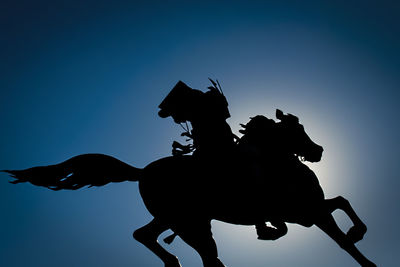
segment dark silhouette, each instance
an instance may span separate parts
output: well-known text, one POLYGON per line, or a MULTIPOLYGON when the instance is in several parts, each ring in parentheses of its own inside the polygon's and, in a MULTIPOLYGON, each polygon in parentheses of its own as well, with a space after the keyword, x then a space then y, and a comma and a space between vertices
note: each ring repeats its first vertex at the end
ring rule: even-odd
POLYGON ((247 225, 255 225, 259 239, 275 240, 288 232, 285 222, 294 223, 309 227, 315 224, 328 235, 342 248, 350 254, 361 266, 377 266, 359 252, 354 244, 362 239, 367 229, 347 200, 340 196, 332 199, 326 199, 315 174, 302 161, 319 162, 322 156, 323 149, 309 138, 296 116, 277 110, 276 115, 278 122, 259 115, 251 118, 241 131, 243 137, 233 142, 235 138, 225 120, 229 115, 227 100, 214 82, 211 90, 205 93, 192 89, 180 81, 161 104, 159 115, 163 117, 172 116, 175 122, 180 123, 190 122, 194 128, 191 133, 188 126, 184 135, 193 140, 193 145, 174 144, 174 155, 154 161, 142 169, 136 168, 107 155, 97 154, 86 154, 77 156, 59 164, 20 170, 7 170, 15 179, 12 183, 28 182, 54 190, 69 189, 78 189, 85 186, 102 186, 111 182, 138 181, 140 193, 147 208, 154 218, 151 222, 133 233, 134 238, 143 244, 158 256, 164 263, 166 267, 180 267, 178 259, 163 248, 156 240, 163 231, 170 229, 175 233, 164 240, 168 243, 177 235, 200 254, 205 267, 224 267, 218 256, 217 249, 211 231, 211 220, 214 219, 234 224, 247 225), (354 224, 346 234, 339 229, 331 213, 338 208, 347 214, 354 224), (266 227, 264 222, 270 222, 274 227, 266 227), (185 155, 192 151, 194 155, 185 155))
MULTIPOLYGON (((230 117, 230 113, 228 109, 228 104, 218 80, 215 82, 209 78, 213 86, 208 87, 209 91, 205 93, 199 90, 191 88, 181 81, 179 81, 159 106, 160 110, 159 115, 164 118, 171 116, 175 122, 180 124, 190 122, 194 130, 190 131, 189 127, 186 123, 185 131, 182 135, 190 138, 186 141, 193 139, 193 145, 183 145, 174 140, 173 145, 172 155, 181 155, 193 152, 193 156, 195 156, 204 163, 211 163, 217 160, 221 162, 218 158, 223 158, 228 161, 234 152, 235 155, 235 144, 234 139, 238 142, 239 138, 233 134, 231 129, 226 119, 230 117)), ((256 223, 256 228, 259 239, 268 240, 275 240, 287 233, 287 228, 284 222, 278 221, 272 221, 271 224, 276 228, 267 227, 263 218, 260 218, 258 223, 256 223)), ((253 153, 252 163, 262 165, 262 163, 257 161, 257 156, 253 153)), ((173 241, 174 235, 166 239, 168 243, 173 241)), ((258 171, 253 171, 252 175, 261 175, 258 171)), ((272 126, 270 130, 274 130, 272 126)))
POLYGON ((207 88, 210 90, 204 93, 202 91, 191 88, 181 81, 179 81, 159 106, 159 116, 164 118, 171 116, 176 123, 183 123, 190 122, 193 128, 192 132, 187 128, 182 135, 193 139, 193 145, 184 146, 175 141, 173 144, 173 155, 181 155, 194 151, 194 156, 198 156, 204 159, 217 156, 220 157, 220 154, 229 154, 233 149, 235 144, 233 140, 238 138, 233 134, 229 125, 225 120, 231 116, 228 109, 228 103, 219 84, 210 79, 213 85, 207 88))

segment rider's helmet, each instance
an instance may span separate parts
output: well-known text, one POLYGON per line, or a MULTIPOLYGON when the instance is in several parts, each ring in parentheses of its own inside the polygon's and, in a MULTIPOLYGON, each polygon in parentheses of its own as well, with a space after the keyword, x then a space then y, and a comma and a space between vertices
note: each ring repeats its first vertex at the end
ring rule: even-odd
POLYGON ((191 88, 181 81, 179 81, 165 98, 159 106, 160 110, 158 113, 160 117, 164 118, 171 116, 177 124, 187 121, 191 122, 195 121, 212 120, 210 121, 225 120, 230 117, 228 107, 228 103, 222 92, 215 87, 209 87, 209 90, 205 93, 199 90, 191 88))
POLYGON ((191 120, 193 116, 193 108, 199 100, 200 96, 204 93, 199 90, 193 89, 191 88, 181 81, 179 81, 165 98, 159 106, 160 110, 158 113, 160 117, 165 118, 169 116, 173 118, 176 123, 180 123, 191 120))
POLYGON ((228 103, 224 95, 220 91, 213 87, 209 87, 210 90, 205 93, 204 93, 202 101, 204 112, 206 116, 205 117, 209 119, 221 120, 225 120, 229 118, 230 114, 228 108, 228 103))

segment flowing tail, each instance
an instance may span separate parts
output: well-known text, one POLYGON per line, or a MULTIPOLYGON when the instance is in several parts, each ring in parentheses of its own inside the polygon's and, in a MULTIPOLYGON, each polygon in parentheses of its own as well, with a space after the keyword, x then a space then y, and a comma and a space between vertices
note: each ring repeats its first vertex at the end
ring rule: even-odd
POLYGON ((136 168, 121 161, 113 157, 102 154, 83 154, 71 158, 61 163, 53 165, 35 167, 23 170, 3 170, 11 175, 15 180, 9 182, 15 184, 29 182, 34 185, 46 187, 52 190, 57 190, 66 189, 75 190, 87 186, 102 186, 111 182, 138 181, 142 173, 143 169, 136 168))

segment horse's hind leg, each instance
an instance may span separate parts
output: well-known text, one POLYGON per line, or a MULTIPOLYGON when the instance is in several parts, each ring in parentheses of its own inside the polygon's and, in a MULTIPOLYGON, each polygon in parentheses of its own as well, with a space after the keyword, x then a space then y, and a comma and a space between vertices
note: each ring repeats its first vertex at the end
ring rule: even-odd
POLYGON ((204 267, 225 267, 223 263, 218 259, 218 254, 216 244, 212 236, 211 225, 209 221, 202 223, 198 222, 194 223, 192 222, 185 224, 180 225, 173 229, 181 238, 184 241, 198 252, 202 260, 204 267))
POLYGON ((348 200, 341 196, 337 197, 332 199, 329 199, 325 200, 326 206, 328 209, 330 213, 331 213, 337 209, 340 209, 344 211, 349 217, 353 223, 354 224, 347 233, 347 237, 351 239, 353 243, 360 241, 363 237, 367 230, 367 226, 363 223, 354 210, 348 200))
POLYGON ((159 257, 164 263, 166 267, 181 267, 180 263, 176 257, 168 252, 158 243, 157 239, 160 234, 170 228, 156 219, 153 219, 150 223, 134 231, 133 236, 136 240, 140 242, 144 245, 159 257))
POLYGON ((319 220, 316 225, 333 239, 338 245, 352 256, 361 266, 366 267, 377 267, 374 263, 370 261, 356 248, 354 244, 340 229, 337 225, 332 215, 329 214, 319 220))

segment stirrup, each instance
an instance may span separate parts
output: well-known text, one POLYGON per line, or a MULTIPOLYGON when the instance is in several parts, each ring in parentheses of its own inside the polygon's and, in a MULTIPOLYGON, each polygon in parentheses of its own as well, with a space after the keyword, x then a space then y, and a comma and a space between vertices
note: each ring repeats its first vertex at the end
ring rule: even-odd
POLYGON ((276 240, 285 235, 285 232, 280 231, 279 229, 267 226, 266 226, 262 228, 257 227, 256 229, 257 235, 257 239, 262 240, 276 240))

